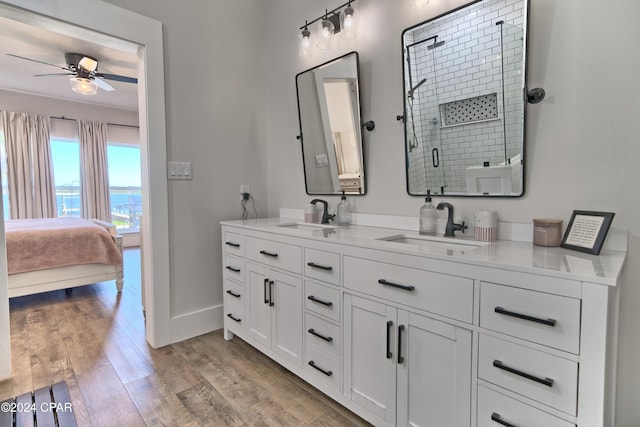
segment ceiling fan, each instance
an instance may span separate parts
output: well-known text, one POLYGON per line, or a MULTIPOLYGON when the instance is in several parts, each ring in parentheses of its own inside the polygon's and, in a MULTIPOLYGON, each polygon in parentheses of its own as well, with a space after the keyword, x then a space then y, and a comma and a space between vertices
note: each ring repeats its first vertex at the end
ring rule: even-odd
POLYGON ((7 55, 17 58, 52 66, 67 71, 63 73, 38 74, 34 77, 51 76, 70 76, 70 82, 72 90, 77 93, 85 95, 92 95, 96 94, 98 88, 107 91, 112 91, 116 89, 104 80, 109 80, 128 83, 137 83, 137 78, 98 72, 98 60, 88 55, 77 53, 65 53, 66 66, 62 66, 9 53, 7 55))

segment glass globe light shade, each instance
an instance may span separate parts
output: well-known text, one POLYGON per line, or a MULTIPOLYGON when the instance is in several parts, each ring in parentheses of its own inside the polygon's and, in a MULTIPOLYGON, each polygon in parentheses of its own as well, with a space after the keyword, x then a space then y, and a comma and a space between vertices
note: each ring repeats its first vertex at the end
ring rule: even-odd
POLYGON ((317 43, 317 47, 322 50, 327 50, 331 49, 333 35, 335 32, 335 28, 332 22, 326 19, 320 21, 320 26, 317 43))

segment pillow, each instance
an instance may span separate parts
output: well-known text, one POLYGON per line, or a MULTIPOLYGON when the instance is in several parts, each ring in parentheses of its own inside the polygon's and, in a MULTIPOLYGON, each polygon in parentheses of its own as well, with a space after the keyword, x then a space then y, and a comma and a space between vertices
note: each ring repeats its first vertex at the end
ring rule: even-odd
POLYGON ((97 219, 91 219, 92 222, 103 227, 109 232, 111 236, 118 236, 118 232, 115 225, 111 223, 97 219))

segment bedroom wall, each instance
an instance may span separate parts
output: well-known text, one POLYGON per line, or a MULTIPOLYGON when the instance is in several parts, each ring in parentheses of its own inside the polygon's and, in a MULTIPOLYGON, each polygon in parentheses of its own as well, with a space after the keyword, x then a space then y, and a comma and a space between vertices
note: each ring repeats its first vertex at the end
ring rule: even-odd
MULTIPOLYGON (((640 64, 640 27, 636 22, 640 12, 638 0, 617 0, 614 4, 590 0, 533 0, 530 8, 529 87, 542 87, 548 92, 544 103, 529 106, 527 111, 526 192, 524 197, 516 199, 481 199, 447 198, 455 207, 456 212, 468 217, 480 209, 497 210, 502 221, 528 223, 535 217, 558 217, 568 221, 574 209, 616 211, 614 226, 628 228, 630 232, 628 259, 622 283, 622 295, 618 391, 618 426, 640 426, 640 406, 636 404, 640 391, 640 372, 636 364, 640 358, 639 311, 636 307, 640 302, 640 202, 636 188, 640 178, 640 143, 640 80, 636 77, 640 64)), ((358 212, 416 216, 423 198, 407 196, 405 185, 403 125, 394 118, 403 111, 401 32, 405 28, 465 3, 461 0, 432 0, 426 9, 410 9, 408 0, 396 1, 360 0, 354 4, 366 29, 360 31, 357 39, 323 55, 318 55, 307 61, 298 57, 297 35, 300 25, 343 3, 330 0, 269 0, 266 21, 279 23, 267 26, 267 113, 269 214, 276 215, 281 207, 302 209, 311 197, 305 194, 300 148, 295 138, 298 130, 294 77, 301 71, 353 50, 360 52, 363 120, 376 120, 376 131, 365 134, 368 181, 368 195, 352 199, 358 212)), ((339 197, 329 197, 330 204, 335 209, 339 197)))

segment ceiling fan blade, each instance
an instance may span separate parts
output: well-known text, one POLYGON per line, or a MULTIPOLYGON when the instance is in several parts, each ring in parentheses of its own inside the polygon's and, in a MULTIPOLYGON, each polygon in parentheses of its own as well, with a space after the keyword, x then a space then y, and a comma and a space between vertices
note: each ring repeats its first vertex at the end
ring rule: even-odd
POLYGON ((98 77, 95 77, 93 80, 97 85, 100 88, 106 91, 113 91, 116 89, 115 88, 105 81, 98 77))
POLYGON ((9 53, 6 55, 21 59, 30 61, 47 65, 62 69, 63 70, 73 72, 69 68, 62 66, 41 61, 13 54, 9 53))
POLYGON ((50 73, 46 74, 40 74, 34 75, 34 77, 51 76, 73 76, 76 74, 70 73, 50 73))
POLYGON ((137 84, 138 80, 137 78, 130 77, 112 74, 102 73, 95 73, 95 77, 100 77, 106 80, 110 80, 128 83, 132 83, 137 84))

